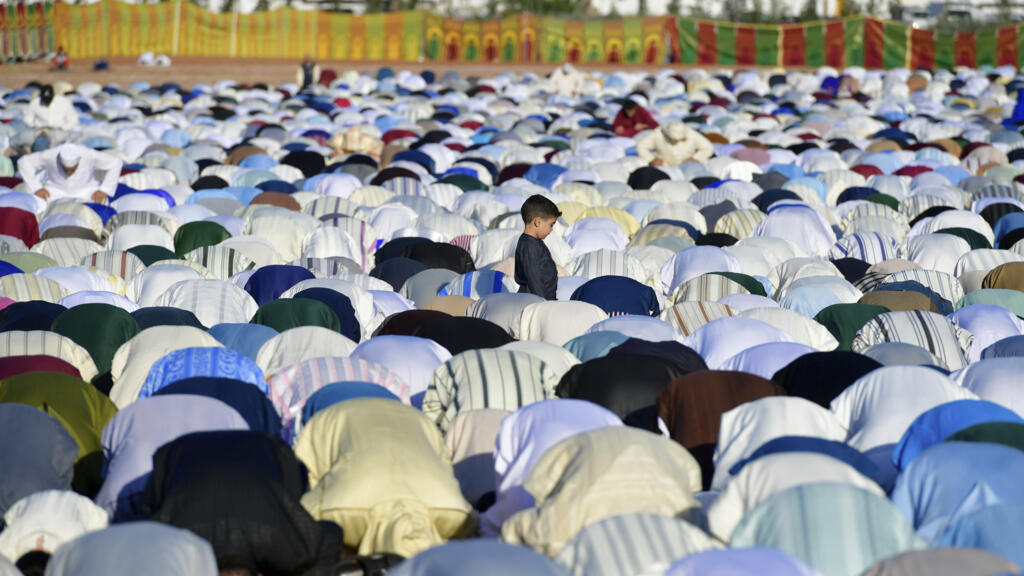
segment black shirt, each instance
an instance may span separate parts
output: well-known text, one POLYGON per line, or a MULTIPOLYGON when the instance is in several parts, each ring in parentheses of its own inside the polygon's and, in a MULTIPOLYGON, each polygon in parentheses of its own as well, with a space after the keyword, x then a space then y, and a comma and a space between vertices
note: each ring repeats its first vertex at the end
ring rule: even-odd
POLYGON ((520 286, 519 293, 531 293, 542 297, 548 300, 555 300, 557 293, 557 268, 546 245, 543 241, 523 233, 518 240, 515 255, 515 280, 520 286))

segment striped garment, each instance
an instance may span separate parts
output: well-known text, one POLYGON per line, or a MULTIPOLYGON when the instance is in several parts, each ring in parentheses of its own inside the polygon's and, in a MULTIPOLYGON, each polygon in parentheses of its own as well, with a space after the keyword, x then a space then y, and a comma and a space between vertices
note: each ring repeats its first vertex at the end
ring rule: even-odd
POLYGON ((210 279, 180 281, 173 285, 157 299, 155 305, 175 307, 192 312, 204 326, 210 327, 223 323, 248 323, 258 309, 258 305, 247 292, 230 282, 210 279))
POLYGON ((864 294, 872 291, 890 276, 891 274, 884 272, 871 272, 853 282, 853 285, 864 294))
POLYGON ((268 379, 268 397, 282 419, 282 437, 290 443, 297 437, 301 430, 301 415, 305 402, 314 392, 331 383, 350 381, 370 382, 386 388, 408 405, 408 388, 398 375, 379 364, 359 359, 336 357, 321 357, 294 364, 278 371, 268 379))
POLYGON ((308 233, 302 241, 301 252, 301 258, 321 258, 341 256, 357 262, 362 270, 363 254, 363 248, 342 228, 328 226, 319 228, 308 233))
POLYGON ((177 222, 172 219, 152 212, 142 211, 126 211, 114 215, 107 221, 104 232, 108 235, 121 226, 130 225, 155 225, 163 228, 173 235, 177 230, 178 226, 177 222))
POLYGON ((638 513, 613 516, 588 525, 567 544, 554 560, 568 569, 572 576, 612 576, 654 574, 662 574, 674 561, 696 553, 724 547, 720 543, 695 526, 683 520, 668 516, 638 513))
POLYGON ((355 207, 348 215, 355 215, 358 208, 362 206, 369 207, 378 207, 388 202, 397 195, 395 192, 381 186, 365 186, 355 190, 349 198, 355 207))
POLYGON ((845 222, 845 234, 866 233, 870 232, 879 233, 893 238, 898 241, 902 241, 910 231, 910 228, 905 222, 892 218, 880 216, 861 216, 845 222))
POLYGON ((200 265, 214 277, 221 280, 228 280, 236 273, 254 268, 256 263, 239 251, 221 246, 205 246, 191 251, 184 256, 184 260, 200 265))
POLYGON ((89 381, 99 373, 90 354, 87 350, 67 337, 50 331, 37 330, 35 331, 9 331, 0 333, 0 357, 7 357, 31 355, 43 355, 55 357, 65 361, 77 368, 83 380, 89 381))
POLYGON ((986 198, 1006 198, 1016 200, 1020 202, 1024 202, 1024 194, 1009 184, 1001 183, 994 183, 982 187, 976 191, 971 195, 972 203, 978 200, 986 198))
POLYGON ((600 249, 583 255, 570 262, 569 270, 572 275, 591 279, 610 275, 627 277, 642 283, 646 280, 647 275, 643 265, 638 259, 627 254, 606 249, 600 249))
POLYGON ((757 227, 767 216, 759 210, 753 209, 746 209, 744 210, 736 210, 728 213, 718 219, 715 225, 715 233, 721 233, 728 234, 740 240, 749 237, 757 227))
POLYGON ((94 232, 98 238, 104 233, 104 223, 101 217, 91 208, 82 203, 65 201, 63 202, 51 203, 39 218, 40 223, 51 215, 62 214, 68 214, 77 218, 86 224, 88 228, 94 232))
POLYGON ((54 260, 61 266, 73 266, 83 261, 85 257, 104 250, 104 246, 90 240, 79 238, 51 238, 40 242, 34 245, 30 251, 46 255, 54 260))
POLYGON ((871 320, 859 330, 852 343, 852 350, 859 353, 876 344, 887 342, 900 342, 915 345, 927 350, 944 363, 946 368, 953 372, 967 366, 966 352, 970 349, 974 337, 971 333, 956 326, 943 316, 928 311, 914 310, 884 313, 871 320))
POLYGON ((963 273, 975 271, 990 271, 1000 265, 1011 262, 1017 262, 1024 261, 1024 257, 1020 254, 1016 252, 1008 250, 988 249, 976 249, 962 256, 958 261, 954 270, 954 275, 959 278, 963 273))
POLYGON ((502 272, 491 270, 481 270, 467 273, 457 277, 439 290, 438 296, 459 295, 477 300, 492 294, 512 292, 518 292, 519 287, 512 278, 502 272))
POLYGON ((456 246, 460 247, 468 252, 472 252, 471 250, 473 242, 473 239, 477 237, 476 235, 460 235, 452 238, 449 243, 456 246))
POLYGON ((965 293, 962 286, 955 276, 943 272, 932 270, 904 270, 891 274, 882 281, 880 285, 908 281, 916 281, 933 291, 954 305, 962 299, 965 293))
POLYGON ((336 331, 319 326, 299 326, 285 331, 271 338, 260 347, 255 360, 268 379, 283 368, 316 358, 334 356, 349 356, 355 349, 356 343, 336 331))
POLYGON ((94 267, 122 278, 125 282, 129 282, 145 269, 145 265, 139 257, 127 251, 100 251, 89 255, 82 259, 78 264, 94 267))
POLYGON ((343 217, 341 218, 334 218, 324 221, 324 226, 332 226, 340 229, 346 233, 352 238, 360 250, 356 261, 364 271, 368 271, 372 266, 371 256, 375 251, 382 239, 379 233, 366 221, 352 217, 343 217))
POLYGON ((637 231, 630 240, 628 246, 632 247, 645 246, 660 238, 669 237, 678 237, 687 239, 692 243, 690 236, 686 229, 682 227, 669 224, 648 224, 637 231))
POLYGON ((937 206, 947 206, 958 210, 960 207, 950 200, 942 197, 931 194, 917 194, 905 200, 900 205, 900 211, 908 220, 912 220, 928 209, 937 206))
POLYGON ((448 239, 466 235, 475 235, 479 233, 480 228, 470 220, 456 214, 449 214, 439 213, 421 215, 417 222, 417 226, 428 228, 438 232, 448 239))
POLYGON ((858 575, 879 561, 907 551, 925 549, 925 543, 916 536, 911 525, 895 506, 884 497, 846 484, 822 483, 795 487, 777 494, 749 512, 736 528, 729 543, 731 548, 765 547, 778 549, 804 561, 825 575, 858 575))
POLYGON ((821 199, 830 206, 834 206, 841 193, 848 188, 855 187, 861 187, 866 185, 866 179, 861 175, 851 170, 841 169, 834 169, 823 172, 818 178, 824 183, 827 190, 826 198, 821 199))
POLYGON ((726 296, 734 294, 750 294, 749 290, 737 282, 719 274, 708 273, 690 280, 676 288, 670 297, 670 303, 675 304, 690 301, 716 302, 726 296))
MULTIPOLYGON (((310 215, 318 219, 322 219, 326 216, 334 216, 341 215, 350 216, 356 213, 360 205, 345 198, 334 196, 327 196, 315 200, 303 208, 303 213, 310 215)), ((392 194, 388 193, 389 198, 392 194)))
POLYGON ((445 432, 459 412, 487 408, 512 411, 532 403, 554 397, 554 391, 558 383, 558 377, 538 358, 524 353, 498 349, 482 349, 468 351, 455 356, 437 368, 426 391, 422 406, 423 413, 445 432))
POLYGON ((736 315, 735 311, 728 306, 716 302, 706 301, 683 301, 665 310, 660 314, 660 319, 670 324, 684 337, 689 335, 704 325, 719 318, 736 315))
POLYGON ((329 277, 348 272, 361 274, 362 270, 359 264, 347 258, 337 257, 315 258, 301 258, 290 262, 289 265, 299 266, 311 271, 317 278, 329 277))
POLYGON ((830 259, 835 260, 843 258, 853 258, 864 261, 871 265, 896 257, 898 242, 892 237, 875 232, 859 232, 842 238, 833 246, 828 255, 830 259))
POLYGON ((29 274, 19 274, 8 274, 0 279, 0 296, 20 302, 39 300, 56 303, 68 295, 68 290, 55 281, 50 279, 29 274))
POLYGON ((274 216, 264 216, 251 219, 247 227, 247 234, 267 241, 278 253, 286 261, 302 257, 303 242, 307 235, 312 231, 301 223, 288 217, 274 216))
POLYGON ((860 218, 883 218, 891 220, 903 225, 907 225, 907 219, 898 211, 887 205, 874 202, 865 202, 858 205, 844 216, 843 220, 848 223, 860 218))
POLYGON ((381 187, 394 193, 399 195, 410 196, 426 196, 426 192, 425 188, 421 182, 415 179, 407 177, 400 177, 390 179, 382 183, 381 187))
POLYGON ((458 199, 463 193, 462 189, 453 184, 447 183, 433 183, 426 187, 426 195, 432 200, 440 206, 450 209, 454 206, 458 199))

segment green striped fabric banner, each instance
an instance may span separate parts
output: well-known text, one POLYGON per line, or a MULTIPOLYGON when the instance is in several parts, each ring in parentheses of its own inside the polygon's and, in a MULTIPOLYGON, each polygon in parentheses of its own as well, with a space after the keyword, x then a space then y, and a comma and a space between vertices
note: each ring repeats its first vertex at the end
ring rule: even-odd
POLYGON ((849 20, 845 22, 844 38, 844 57, 846 66, 858 66, 863 65, 864 59, 864 20, 859 18, 849 20))
POLYGON ((884 29, 883 66, 888 69, 891 68, 903 67, 907 65, 908 29, 906 25, 894 22, 885 22, 884 29))
POLYGON ((781 64, 780 45, 781 30, 776 27, 760 27, 756 29, 756 64, 760 66, 776 66, 781 64))

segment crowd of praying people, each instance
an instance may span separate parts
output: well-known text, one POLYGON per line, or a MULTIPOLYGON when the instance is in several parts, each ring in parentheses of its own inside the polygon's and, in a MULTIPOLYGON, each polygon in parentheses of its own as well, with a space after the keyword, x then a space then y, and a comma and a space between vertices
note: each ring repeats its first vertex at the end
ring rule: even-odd
POLYGON ((292 83, 34 84, 0 89, 0 576, 471 576, 990 576, 1022 573, 1024 557, 1024 74, 1012 67, 944 70, 893 69, 586 71, 565 64, 546 75, 336 71, 306 58, 292 83))

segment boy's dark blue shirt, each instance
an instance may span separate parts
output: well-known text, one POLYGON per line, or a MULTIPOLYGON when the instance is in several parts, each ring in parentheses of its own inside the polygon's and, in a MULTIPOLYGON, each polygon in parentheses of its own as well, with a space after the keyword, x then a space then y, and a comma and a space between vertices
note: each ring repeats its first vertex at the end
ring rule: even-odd
POLYGON ((555 300, 557 293, 557 268, 547 247, 542 240, 526 234, 522 234, 518 241, 515 254, 515 270, 514 279, 520 286, 519 293, 532 293, 548 300, 555 300))

